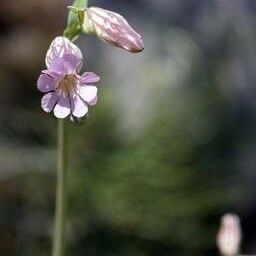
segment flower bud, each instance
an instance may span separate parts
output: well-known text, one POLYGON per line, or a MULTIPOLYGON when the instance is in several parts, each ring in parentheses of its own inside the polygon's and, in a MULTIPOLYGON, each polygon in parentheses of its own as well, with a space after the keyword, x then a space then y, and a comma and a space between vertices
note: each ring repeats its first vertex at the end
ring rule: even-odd
POLYGON ((142 38, 129 24, 124 17, 117 13, 100 8, 96 7, 91 7, 85 10, 84 21, 82 25, 85 33, 90 34, 94 34, 98 36, 103 41, 110 44, 124 49, 131 52, 136 53, 142 51, 144 48, 144 44, 142 38))
POLYGON ((221 255, 226 256, 235 256, 239 254, 240 246, 242 238, 242 233, 241 229, 239 215, 229 213, 224 215, 221 219, 221 223, 219 231, 217 235, 217 245, 221 255))

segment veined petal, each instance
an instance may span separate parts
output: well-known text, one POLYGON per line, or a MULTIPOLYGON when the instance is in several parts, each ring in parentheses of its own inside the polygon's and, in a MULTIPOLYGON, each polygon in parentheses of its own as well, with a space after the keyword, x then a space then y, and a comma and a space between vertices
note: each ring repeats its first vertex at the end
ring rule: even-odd
POLYGON ((55 73, 64 75, 67 74, 76 74, 80 68, 82 63, 80 59, 75 55, 69 54, 65 54, 63 57, 55 59, 52 61, 49 67, 50 72, 54 72, 55 73))
POLYGON ((96 73, 90 72, 86 72, 81 76, 80 80, 82 85, 83 84, 92 84, 96 83, 100 81, 100 77, 95 74, 96 73))
POLYGON ((71 112, 70 109, 70 105, 69 98, 67 97, 60 96, 60 97, 54 109, 54 115, 58 118, 63 118, 67 117, 70 113, 71 112))
POLYGON ((52 72, 56 73, 60 75, 64 75, 67 74, 67 68, 63 60, 63 58, 56 58, 58 59, 54 59, 49 66, 49 70, 52 72))
POLYGON ((63 59, 64 63, 64 67, 65 66, 68 73, 74 73, 78 72, 78 69, 80 72, 81 66, 82 64, 81 59, 79 59, 76 55, 72 54, 65 54, 62 59, 63 59))
POLYGON ((53 71, 46 69, 48 70, 44 70, 43 69, 42 74, 45 74, 51 77, 55 80, 57 81, 57 80, 61 78, 62 74, 61 76, 60 74, 53 71))
POLYGON ((54 90, 56 82, 56 80, 52 77, 46 74, 41 74, 38 79, 37 84, 37 88, 42 92, 48 92, 54 90))
POLYGON ((46 65, 49 69, 49 67, 54 59, 62 58, 65 54, 71 54, 76 56, 81 62, 83 58, 81 50, 74 44, 68 39, 65 37, 59 36, 61 37, 56 37, 52 42, 47 52, 45 63, 46 61, 46 65))
POLYGON ((98 90, 96 86, 81 86, 78 93, 84 101, 89 102, 93 101, 97 95, 97 90, 98 90))
POLYGON ((41 105, 43 110, 48 113, 51 112, 59 98, 57 94, 58 93, 52 92, 50 93, 49 93, 43 96, 41 101, 41 105))
POLYGON ((71 109, 72 115, 78 118, 80 118, 86 115, 88 111, 88 107, 86 103, 77 95, 75 95, 71 101, 71 109))

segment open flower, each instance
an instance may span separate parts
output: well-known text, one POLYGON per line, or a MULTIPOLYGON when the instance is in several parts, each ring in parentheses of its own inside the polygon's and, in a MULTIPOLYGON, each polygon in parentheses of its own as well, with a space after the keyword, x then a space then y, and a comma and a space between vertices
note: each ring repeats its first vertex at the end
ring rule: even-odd
POLYGON ((117 13, 100 8, 96 7, 91 7, 85 10, 84 15, 83 30, 87 33, 96 34, 99 38, 105 42, 110 44, 124 49, 128 51, 136 53, 142 51, 144 48, 144 44, 141 35, 139 34, 132 28, 124 17, 117 13))
POLYGON ((57 37, 52 42, 46 56, 46 62, 47 70, 43 70, 37 82, 37 87, 41 92, 46 93, 42 98, 41 105, 44 111, 50 113, 53 109, 54 115, 58 118, 65 118, 69 116, 72 118, 80 118, 86 115, 88 111, 88 105, 94 105, 97 101, 97 87, 93 85, 101 79, 95 74, 91 72, 86 72, 80 76, 78 73, 80 72, 82 65, 82 53, 78 47, 65 37, 57 37))

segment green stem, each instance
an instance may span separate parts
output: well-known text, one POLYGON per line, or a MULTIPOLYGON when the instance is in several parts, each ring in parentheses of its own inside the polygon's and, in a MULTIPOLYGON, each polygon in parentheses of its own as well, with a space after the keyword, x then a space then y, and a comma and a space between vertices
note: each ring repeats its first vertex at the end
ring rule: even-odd
POLYGON ((55 220, 54 235, 53 245, 52 256, 64 256, 65 247, 66 229, 66 212, 67 190, 67 154, 65 124, 65 119, 58 119, 58 155, 57 178, 56 202, 55 220))
MULTIPOLYGON (((66 230, 66 223, 67 185, 67 167, 68 163, 67 158, 67 146, 65 126, 65 119, 58 119, 58 156, 57 177, 56 200, 55 218, 53 243, 52 256, 64 256, 65 252, 66 230)), ((75 41, 81 32, 79 26, 78 28, 76 23, 74 24, 70 24, 65 30, 63 34, 72 41, 75 41)), ((83 8, 87 8, 88 0, 80 1, 81 0, 76 0, 73 5, 79 7, 83 8)))

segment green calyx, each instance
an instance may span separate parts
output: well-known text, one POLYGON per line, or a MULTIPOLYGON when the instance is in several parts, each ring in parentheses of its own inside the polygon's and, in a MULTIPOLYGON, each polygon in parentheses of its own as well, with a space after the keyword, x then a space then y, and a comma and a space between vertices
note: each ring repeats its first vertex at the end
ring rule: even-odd
POLYGON ((67 26, 63 33, 65 37, 69 38, 70 40, 74 40, 80 36, 80 35, 83 31, 83 25, 82 25, 84 22, 85 11, 88 5, 88 0, 75 0, 72 6, 68 6, 69 11, 68 16, 67 22, 67 26))

